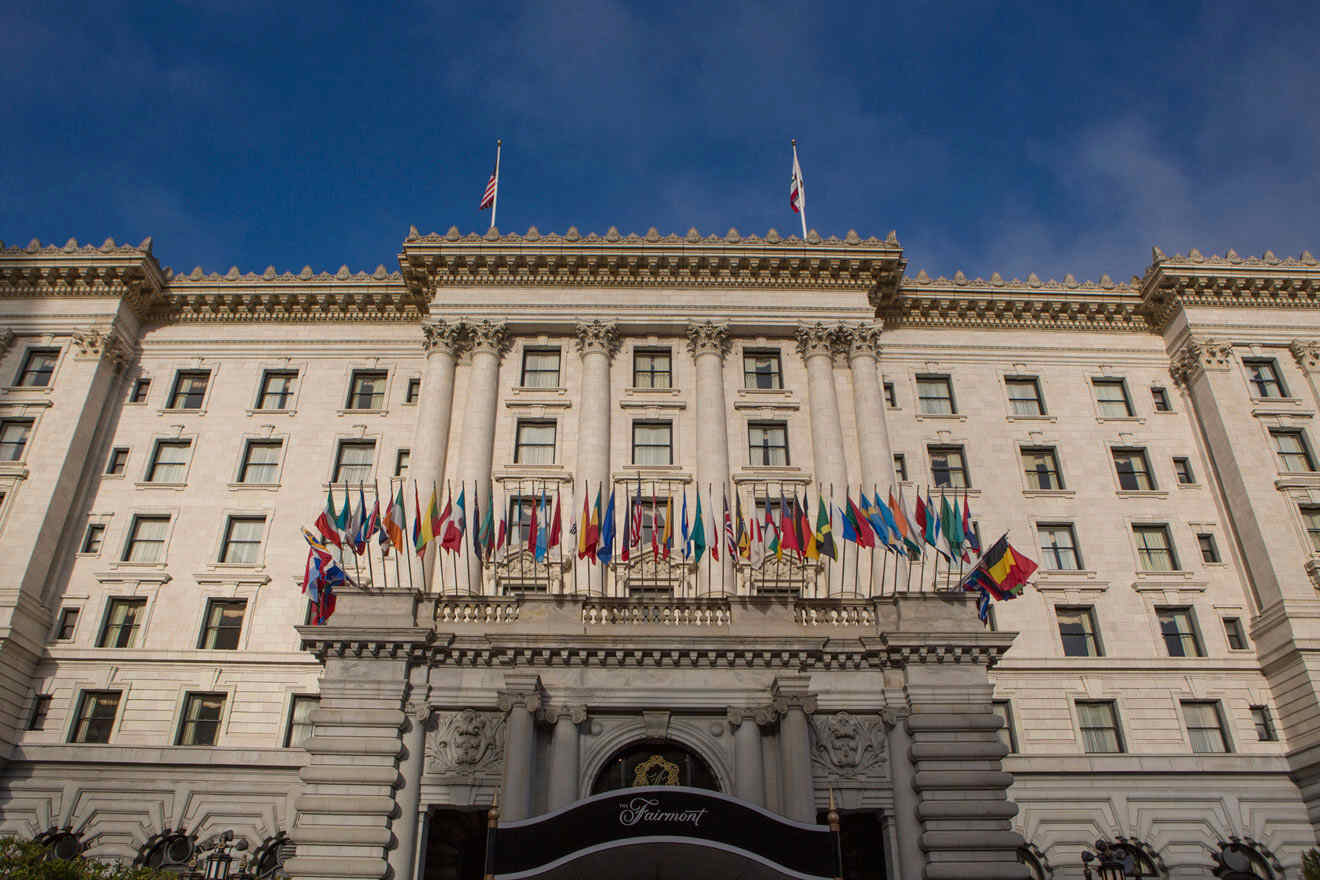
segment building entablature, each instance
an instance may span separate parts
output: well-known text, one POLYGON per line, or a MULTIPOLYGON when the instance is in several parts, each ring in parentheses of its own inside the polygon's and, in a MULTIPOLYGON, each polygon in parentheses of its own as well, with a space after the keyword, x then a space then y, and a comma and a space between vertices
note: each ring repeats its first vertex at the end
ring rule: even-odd
POLYGON ((762 288, 885 291, 896 287, 906 264, 895 232, 885 240, 862 238, 851 230, 845 238, 822 238, 812 230, 805 240, 793 235, 782 237, 773 229, 764 237, 742 235, 732 228, 725 236, 702 236, 693 228, 684 236, 662 235, 653 227, 644 235, 622 235, 613 227, 604 235, 581 235, 574 226, 565 235, 542 234, 533 226, 526 234, 490 232, 463 236, 455 226, 446 234, 419 234, 414 227, 405 241, 399 259, 405 281, 417 296, 429 296, 438 287, 498 286, 515 285, 581 287, 762 288))
POLYGON ((26 247, 6 246, 0 241, 0 298, 91 297, 120 297, 139 319, 144 319, 162 307, 168 280, 168 270, 162 268, 152 253, 152 239, 148 237, 136 246, 116 244, 110 237, 99 247, 89 244, 80 244, 72 238, 62 247, 33 239, 26 247))
POLYGON ((1225 308, 1320 309, 1320 262, 1307 250, 1297 257, 1280 258, 1270 251, 1259 257, 1241 257, 1231 249, 1224 255, 1203 256, 1196 248, 1187 255, 1166 256, 1159 248, 1154 248, 1151 265, 1138 283, 1143 310, 1154 330, 1163 332, 1182 309, 1195 306, 1225 308))
POLYGON ((160 322, 204 323, 215 322, 418 321, 427 311, 427 299, 417 299, 402 282, 400 272, 388 272, 382 264, 373 272, 352 272, 344 265, 336 272, 314 272, 307 266, 298 273, 277 273, 273 266, 260 273, 240 273, 236 266, 224 273, 204 273, 199 266, 188 275, 170 275, 167 301, 156 317, 160 322))

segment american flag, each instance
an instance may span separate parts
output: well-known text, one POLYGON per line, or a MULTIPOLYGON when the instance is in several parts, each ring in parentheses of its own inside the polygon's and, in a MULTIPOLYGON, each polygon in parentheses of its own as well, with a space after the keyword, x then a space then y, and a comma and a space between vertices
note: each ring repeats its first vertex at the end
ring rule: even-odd
POLYGON ((724 497, 724 533, 729 556, 730 559, 735 559, 738 552, 738 544, 735 536, 734 527, 731 518, 726 494, 724 497))
POLYGON ((484 192, 479 206, 479 210, 485 210, 492 207, 496 196, 498 185, 498 166, 496 166, 489 179, 484 192))

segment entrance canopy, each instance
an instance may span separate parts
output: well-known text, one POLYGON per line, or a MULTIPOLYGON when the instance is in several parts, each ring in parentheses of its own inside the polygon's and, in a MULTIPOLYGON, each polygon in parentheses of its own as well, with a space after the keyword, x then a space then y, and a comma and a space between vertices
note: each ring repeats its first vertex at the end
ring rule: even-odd
POLYGON ((488 873, 500 880, 564 880, 590 877, 644 880, 736 880, 741 877, 786 880, 831 880, 840 876, 837 836, 827 827, 794 822, 753 805, 714 791, 676 786, 653 786, 621 789, 590 797, 553 813, 500 825, 493 833, 488 849, 488 873))

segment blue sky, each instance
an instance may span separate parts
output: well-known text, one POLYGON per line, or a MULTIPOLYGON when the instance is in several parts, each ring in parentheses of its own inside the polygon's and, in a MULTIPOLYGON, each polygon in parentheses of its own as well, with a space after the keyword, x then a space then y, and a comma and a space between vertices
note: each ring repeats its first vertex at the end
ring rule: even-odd
POLYGON ((499 136, 505 143, 498 221, 502 230, 661 231, 788 233, 799 227, 787 204, 791 137, 799 139, 811 225, 825 235, 899 233, 912 271, 1125 278, 1146 268, 1152 243, 1167 251, 1320 252, 1320 17, 1308 3, 1104 4, 946 4, 748 3, 403 3, 378 5, 202 0, 172 4, 67 4, 55 1, 0 7, 0 77, 7 103, 0 146, 0 241, 154 238, 157 257, 179 270, 338 268, 392 267, 407 229, 484 231, 489 218, 476 210, 499 136))

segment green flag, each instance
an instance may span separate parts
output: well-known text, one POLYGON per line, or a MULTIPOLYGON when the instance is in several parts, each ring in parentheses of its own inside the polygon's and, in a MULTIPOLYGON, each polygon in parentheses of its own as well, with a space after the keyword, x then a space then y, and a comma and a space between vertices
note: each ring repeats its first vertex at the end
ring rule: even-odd
POLYGON ((958 548, 955 544, 959 523, 946 497, 942 491, 940 516, 941 522, 941 529, 950 551, 950 557, 958 554, 958 548))
POLYGON ((835 545, 833 537, 830 516, 822 498, 818 494, 818 513, 816 527, 816 538, 817 550, 819 554, 837 560, 835 545))
POLYGON ((699 564, 706 547, 706 539, 699 487, 696 494, 696 501, 695 526, 691 535, 691 540, 693 548, 694 561, 699 564))

